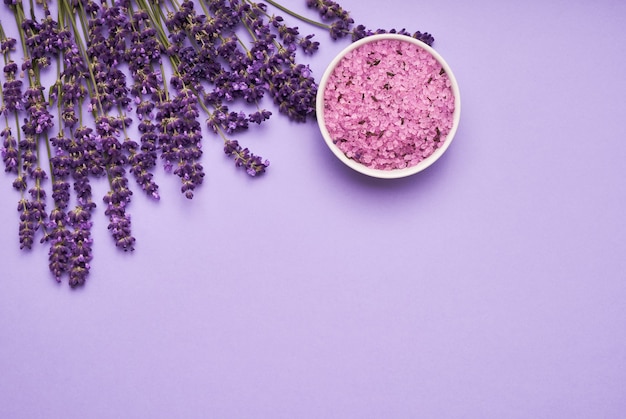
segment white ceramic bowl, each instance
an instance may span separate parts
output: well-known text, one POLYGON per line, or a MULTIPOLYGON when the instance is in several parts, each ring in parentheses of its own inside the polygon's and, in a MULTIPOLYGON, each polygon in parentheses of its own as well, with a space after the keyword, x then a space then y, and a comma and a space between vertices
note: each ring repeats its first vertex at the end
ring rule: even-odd
POLYGON ((352 43, 333 59, 323 75, 319 86, 316 101, 316 110, 319 127, 326 143, 335 156, 352 169, 369 176, 380 178, 400 178, 415 174, 427 168, 440 158, 450 145, 455 135, 460 119, 460 96, 457 82, 449 66, 441 56, 432 48, 426 44, 409 36, 396 34, 379 34, 366 37, 352 43), (347 156, 334 142, 326 125, 324 115, 325 110, 324 95, 329 79, 339 62, 350 52, 365 44, 380 40, 396 40, 415 44, 430 54, 439 62, 449 78, 454 99, 454 109, 452 117, 452 126, 442 144, 430 155, 415 165, 405 168, 388 170, 371 168, 347 156))

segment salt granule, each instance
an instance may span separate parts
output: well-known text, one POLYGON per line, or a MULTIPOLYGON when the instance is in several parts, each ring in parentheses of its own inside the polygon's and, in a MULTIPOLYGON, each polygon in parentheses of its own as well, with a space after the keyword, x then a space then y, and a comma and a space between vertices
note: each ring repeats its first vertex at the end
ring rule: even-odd
POLYGON ((450 80, 440 63, 427 51, 414 43, 397 40, 377 40, 362 45, 346 54, 338 63, 329 77, 324 93, 324 122, 332 140, 346 156, 370 168, 385 170, 400 169, 413 166, 429 156, 442 145, 452 127, 455 100, 450 80))

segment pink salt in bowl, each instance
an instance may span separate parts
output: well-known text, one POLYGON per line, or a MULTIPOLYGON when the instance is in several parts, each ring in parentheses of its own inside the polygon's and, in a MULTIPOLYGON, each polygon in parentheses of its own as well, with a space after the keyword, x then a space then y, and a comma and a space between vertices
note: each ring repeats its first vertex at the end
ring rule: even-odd
POLYGON ((400 178, 415 174, 427 168, 440 158, 450 145, 455 135, 460 119, 460 98, 458 84, 448 64, 434 49, 422 42, 405 35, 391 34, 379 34, 366 37, 353 43, 334 58, 321 79, 316 99, 316 108, 318 123, 326 143, 335 156, 352 169, 369 176, 380 178, 400 178))

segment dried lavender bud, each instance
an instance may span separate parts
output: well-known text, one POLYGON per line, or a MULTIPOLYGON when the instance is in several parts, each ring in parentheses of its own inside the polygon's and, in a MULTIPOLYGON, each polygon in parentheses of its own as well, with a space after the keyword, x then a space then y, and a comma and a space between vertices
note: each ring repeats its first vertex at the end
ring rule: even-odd
POLYGON ((71 158, 73 171, 72 175, 75 181, 85 178, 90 175, 98 177, 105 174, 103 159, 95 134, 92 128, 84 126, 78 126, 74 132, 73 140, 68 143, 67 151, 71 158))
POLYGON ((32 135, 28 134, 23 136, 19 143, 19 149, 21 153, 22 170, 29 175, 33 171, 35 166, 37 163, 37 156, 36 152, 37 146, 37 139, 32 135))
POLYGON ((46 210, 46 191, 43 187, 43 181, 48 178, 46 174, 39 166, 33 170, 31 177, 35 180, 34 186, 28 190, 29 194, 31 195, 30 208, 32 219, 35 223, 35 232, 45 225, 47 217, 46 210))
POLYGON ((123 146, 128 154, 128 160, 131 165, 130 171, 134 176, 136 181, 146 193, 156 199, 160 199, 158 192, 158 186, 153 179, 153 174, 148 171, 156 165, 157 155, 157 125, 153 124, 152 119, 152 111, 155 106, 153 102, 145 101, 138 104, 136 110, 139 121, 138 129, 141 134, 140 138, 141 146, 135 142, 129 140, 124 142, 123 146))
POLYGON ((263 122, 264 121, 269 119, 271 115, 271 112, 264 109, 263 109, 248 115, 248 120, 251 122, 259 124, 263 122))
POLYGON ((130 46, 126 51, 124 56, 134 81, 130 91, 138 100, 143 95, 148 94, 152 94, 161 90, 162 81, 161 74, 153 69, 153 64, 161 64, 161 55, 164 51, 162 45, 157 39, 157 31, 151 26, 149 16, 146 11, 140 10, 133 13, 130 24, 130 46))
POLYGON ((40 68, 45 68, 50 64, 49 57, 58 54, 61 43, 58 34, 58 26, 57 22, 53 20, 49 14, 49 11, 46 7, 46 16, 40 23, 33 19, 24 19, 22 23, 22 29, 25 35, 25 41, 29 54, 23 66, 23 70, 31 69, 34 65, 40 68))
POLYGON ((25 108, 28 114, 28 118, 25 124, 22 128, 25 134, 28 135, 38 136, 38 135, 48 131, 54 124, 52 117, 48 110, 47 103, 44 98, 44 88, 41 86, 32 86, 24 92, 24 98, 25 108))
POLYGON ((349 18, 348 13, 340 5, 335 2, 331 0, 307 0, 306 4, 310 8, 316 9, 324 20, 339 19, 344 19, 344 20, 349 18))
POLYGON ((16 190, 22 192, 26 191, 27 187, 27 185, 25 177, 21 175, 18 175, 14 181, 12 185, 16 190))
POLYGON ((3 113, 14 112, 23 109, 22 98, 22 81, 16 78, 16 74, 18 70, 18 66, 15 62, 11 61, 4 66, 3 70, 6 80, 2 87, 3 99, 5 108, 3 113))
MULTIPOLYGON (((152 173, 147 171, 155 165, 156 153, 154 150, 150 151, 138 151, 139 145, 134 141, 128 140, 123 143, 124 148, 128 153, 128 160, 131 165, 130 171, 134 176, 137 183, 148 195, 158 200, 160 197, 158 193, 158 185, 154 182, 152 173)), ((141 137, 144 138, 150 134, 144 132, 141 137)), ((145 149, 149 143, 146 141, 146 145, 141 148, 145 149)), ((156 139, 156 135, 152 134, 155 141, 156 139)), ((155 127, 151 123, 150 127, 155 127)))
POLYGON ((91 237, 91 230, 92 226, 91 217, 91 212, 93 209, 93 205, 88 204, 84 205, 79 205, 74 209, 68 213, 69 224, 74 228, 69 240, 69 286, 74 287, 84 285, 90 269, 90 262, 92 259, 92 246, 93 240, 91 237))
POLYGON ((282 41, 284 47, 288 49, 295 50, 296 43, 299 37, 299 32, 298 27, 290 27, 283 23, 283 18, 279 16, 272 16, 269 21, 272 26, 278 30, 279 39, 282 41))
POLYGON ((302 38, 298 41, 298 44, 302 49, 305 54, 311 54, 311 55, 319 49, 319 42, 310 40, 314 37, 313 33, 302 38))
POLYGON ((362 25, 358 25, 352 32, 352 42, 374 34, 395 33, 412 37, 425 43, 431 47, 434 42, 434 37, 430 34, 426 32, 423 33, 419 31, 417 31, 412 34, 408 32, 404 29, 397 31, 394 29, 388 30, 382 29, 378 29, 374 31, 368 29, 362 25))
POLYGON ((31 249, 34 239, 35 232, 38 227, 38 221, 37 214, 32 209, 32 203, 26 199, 21 199, 18 203, 18 212, 20 212, 19 235, 20 249, 31 249))
POLYGON ((330 26, 330 35, 333 40, 338 40, 336 39, 342 38, 350 34, 351 30, 354 20, 350 18, 346 20, 338 20, 334 22, 330 26))
POLYGON ((8 127, 3 129, 0 136, 3 140, 2 147, 0 150, 0 154, 5 165, 5 171, 11 173, 18 174, 18 162, 19 156, 17 146, 17 141, 13 136, 10 128, 8 127))
POLYGON ((248 148, 242 148, 237 140, 225 140, 224 150, 225 154, 234 158, 235 166, 244 168, 247 174, 253 177, 264 173, 269 164, 269 160, 263 160, 258 156, 256 156, 249 151, 248 148))
MULTIPOLYGON (((314 115, 317 90, 317 85, 308 66, 302 64, 298 64, 267 74, 270 78, 270 92, 274 98, 274 102, 279 106, 279 110, 287 115, 293 120, 297 122, 305 122, 308 116, 314 115)), ((273 67, 277 69, 278 63, 273 67)))
POLYGON ((248 127, 248 119, 246 115, 242 112, 230 112, 226 118, 225 125, 225 129, 226 133, 230 134, 247 129, 248 127))
POLYGON ((119 130, 125 122, 118 119, 100 115, 96 120, 96 130, 102 147, 103 159, 109 178, 110 190, 102 200, 108 205, 104 213, 110 218, 108 226, 116 245, 126 251, 132 250, 135 240, 130 231, 130 217, 126 212, 126 206, 130 201, 132 192, 128 187, 125 167, 127 159, 122 146, 116 137, 119 130))
POLYGON ((68 216, 64 211, 56 209, 51 212, 50 217, 51 221, 49 227, 52 230, 48 237, 50 242, 49 257, 49 269, 57 282, 61 282, 61 276, 69 270, 70 266, 70 259, 72 252, 70 241, 71 237, 71 233, 67 228, 68 216))
POLYGON ((125 40, 124 36, 128 28, 126 20, 122 16, 118 6, 109 7, 107 6, 99 7, 93 3, 93 11, 88 22, 88 34, 87 39, 88 43, 87 54, 92 63, 92 69, 96 90, 91 100, 91 108, 103 112, 107 112, 115 106, 119 106, 123 109, 127 108, 130 102, 128 95, 129 91, 127 86, 125 73, 118 68, 118 64, 123 60, 122 54, 125 49, 125 40), (106 27, 110 30, 105 31, 106 27))
POLYGON ((197 162, 202 155, 201 146, 202 137, 201 126, 197 120, 198 114, 198 99, 194 93, 180 82, 173 83, 179 88, 178 94, 170 101, 161 103, 156 114, 156 119, 160 126, 158 140, 161 151, 161 158, 165 160, 165 168, 171 170, 176 165, 173 171, 181 180, 181 191, 187 198, 192 199, 194 189, 203 182, 204 172, 202 165, 197 162))
POLYGON ((61 48, 64 66, 61 76, 61 86, 60 99, 62 111, 61 119, 64 127, 72 130, 79 121, 76 113, 77 107, 82 101, 86 94, 85 88, 82 83, 88 71, 86 66, 76 44, 67 30, 59 33, 59 37, 62 41, 62 48, 61 48))
POLYGON ((60 180, 56 180, 53 184, 53 190, 52 197, 55 202, 56 208, 63 209, 67 207, 70 199, 70 186, 68 182, 60 180))
POLYGON ((15 38, 4 38, 0 43, 0 51, 2 54, 6 54, 11 51, 15 50, 16 40, 15 38))
POLYGON ((107 205, 105 213, 109 218, 109 223, 108 227, 115 241, 115 245, 125 251, 134 250, 135 239, 131 233, 131 228, 130 215, 126 213, 125 207, 128 200, 128 196, 129 192, 126 187, 126 183, 123 174, 115 177, 113 183, 116 183, 112 191, 109 191, 103 200, 107 205))

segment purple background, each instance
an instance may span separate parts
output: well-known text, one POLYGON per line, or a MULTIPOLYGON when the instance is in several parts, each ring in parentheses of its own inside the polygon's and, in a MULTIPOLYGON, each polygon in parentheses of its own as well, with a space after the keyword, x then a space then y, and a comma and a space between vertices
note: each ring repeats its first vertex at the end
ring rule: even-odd
MULTIPOLYGON (((207 133, 204 149, 205 183, 190 203, 178 193, 178 178, 156 171, 163 200, 155 204, 137 192, 130 208, 137 245, 134 254, 125 254, 114 249, 100 200, 94 228, 95 242, 93 268, 86 287, 76 290, 55 282, 47 271, 47 251, 43 246, 21 253, 17 240, 17 199, 9 176, 0 174, 2 274, 0 297, 0 418, 214 417, 219 418, 623 418, 626 413, 626 127, 626 3, 621 0, 579 0, 507 2, 492 0, 387 1, 341 0, 357 21, 368 26, 428 31, 436 36, 435 46, 452 67, 461 88, 463 109, 458 135, 442 159, 421 174, 401 180, 374 180, 349 171, 327 149, 315 123, 294 124, 277 115, 269 124, 237 138, 273 163, 266 177, 254 180, 237 171, 223 154, 219 140, 207 133)), ((319 32, 322 49, 310 65, 319 78, 332 57, 347 45, 319 32)), ((284 4, 305 12, 304 1, 285 0, 284 4)), ((2 22, 11 33, 11 21, 3 8, 2 22)), ((106 184, 95 183, 97 197, 105 194, 106 184)))

